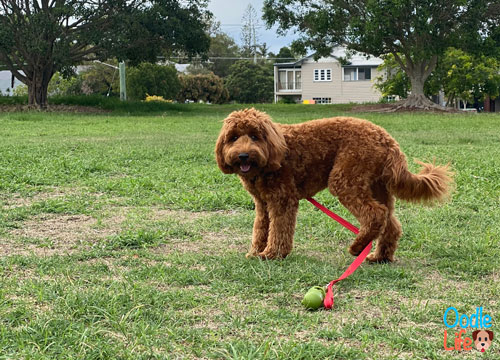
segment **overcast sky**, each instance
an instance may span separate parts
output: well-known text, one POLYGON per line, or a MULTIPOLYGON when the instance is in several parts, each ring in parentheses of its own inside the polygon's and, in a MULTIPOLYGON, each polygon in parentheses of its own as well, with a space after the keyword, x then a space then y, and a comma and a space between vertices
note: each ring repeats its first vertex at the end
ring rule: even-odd
POLYGON ((291 42, 296 37, 293 33, 289 33, 286 37, 278 36, 275 30, 267 30, 262 17, 263 0, 210 0, 208 7, 211 12, 213 13, 216 20, 221 22, 221 30, 229 35, 239 44, 241 44, 241 29, 242 17, 246 8, 251 3, 256 11, 262 26, 257 29, 257 35, 259 43, 266 43, 270 51, 277 53, 281 47, 288 46, 291 42))

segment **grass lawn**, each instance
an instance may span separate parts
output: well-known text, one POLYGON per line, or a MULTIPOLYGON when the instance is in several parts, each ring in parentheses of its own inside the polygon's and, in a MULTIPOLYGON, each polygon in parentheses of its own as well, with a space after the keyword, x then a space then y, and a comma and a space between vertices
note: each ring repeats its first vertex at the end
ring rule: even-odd
MULTIPOLYGON (((250 196, 243 190, 236 176, 223 175, 214 163, 213 148, 223 117, 240 106, 174 105, 157 112, 139 115, 116 111, 107 114, 31 113, 0 113, 0 359, 409 359, 500 358, 500 114, 355 114, 384 127, 397 139, 408 158, 452 164, 456 175, 456 190, 451 202, 432 209, 398 201, 396 212, 405 230, 394 263, 382 265, 363 264, 356 273, 336 286, 334 311, 305 311, 299 302, 311 286, 325 284, 340 275, 354 258, 346 251, 353 235, 305 202, 301 203, 293 253, 283 261, 248 260, 244 256, 249 246, 254 212, 250 196), (448 329, 448 347, 452 347, 458 326, 449 329, 443 324, 444 311, 451 306, 470 316, 480 307, 491 316, 495 337, 488 352, 444 350, 444 331, 448 329)), ((257 107, 269 112, 275 121, 287 123, 344 114, 346 106, 265 105, 257 107)), ((355 219, 326 191, 315 198, 356 224, 355 219)), ((467 328, 465 336, 472 337, 472 328, 467 328)), ((410 167, 415 172, 419 167, 411 161, 410 167)))

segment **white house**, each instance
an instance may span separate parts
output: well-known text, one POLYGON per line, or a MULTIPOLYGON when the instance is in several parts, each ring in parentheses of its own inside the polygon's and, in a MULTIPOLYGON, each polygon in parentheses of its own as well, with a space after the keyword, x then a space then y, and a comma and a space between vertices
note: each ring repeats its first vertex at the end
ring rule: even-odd
POLYGON ((329 57, 324 57, 314 61, 313 54, 295 62, 274 64, 275 94, 274 98, 275 102, 287 98, 299 102, 306 100, 313 100, 317 103, 351 103, 376 102, 381 98, 381 94, 374 86, 375 79, 380 75, 376 68, 384 61, 379 58, 358 53, 346 58, 346 50, 342 48, 336 48, 329 57))

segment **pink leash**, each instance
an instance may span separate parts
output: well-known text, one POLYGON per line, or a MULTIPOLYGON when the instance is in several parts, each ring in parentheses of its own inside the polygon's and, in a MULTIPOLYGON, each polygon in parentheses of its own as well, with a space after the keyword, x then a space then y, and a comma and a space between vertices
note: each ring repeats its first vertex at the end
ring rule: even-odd
MULTIPOLYGON (((334 303, 333 294, 333 285, 338 282, 346 278, 352 274, 361 264, 365 259, 370 252, 372 247, 372 243, 371 241, 340 277, 330 282, 327 287, 327 292, 324 301, 324 307, 327 309, 331 309, 334 303)), ((320 210, 349 230, 356 234, 359 234, 359 229, 341 217, 331 211, 322 205, 312 198, 307 198, 307 200, 320 210)))

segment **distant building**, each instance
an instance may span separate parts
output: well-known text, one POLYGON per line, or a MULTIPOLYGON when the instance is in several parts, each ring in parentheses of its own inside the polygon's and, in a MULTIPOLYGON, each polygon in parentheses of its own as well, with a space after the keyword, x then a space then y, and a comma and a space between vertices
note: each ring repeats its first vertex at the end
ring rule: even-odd
MULTIPOLYGON (((10 90, 11 95, 13 90, 12 85, 12 75, 10 71, 6 70, 2 71, 0 71, 0 90, 3 95, 6 95, 10 90)), ((14 80, 14 88, 21 84, 22 84, 19 80, 15 79, 14 80)))
POLYGON ((500 97, 495 98, 497 99, 492 99, 488 96, 487 96, 484 101, 484 111, 487 112, 500 112, 500 97))
POLYGON ((374 86, 375 79, 380 75, 377 68, 384 60, 359 53, 347 58, 345 63, 346 53, 345 48, 336 48, 329 57, 324 57, 314 61, 313 54, 294 62, 274 64, 274 77, 275 81, 274 98, 275 102, 286 98, 298 102, 306 100, 313 100, 317 103, 353 103, 375 102, 379 101, 382 95, 374 86))

